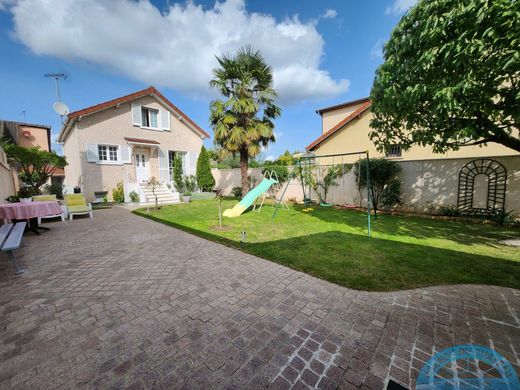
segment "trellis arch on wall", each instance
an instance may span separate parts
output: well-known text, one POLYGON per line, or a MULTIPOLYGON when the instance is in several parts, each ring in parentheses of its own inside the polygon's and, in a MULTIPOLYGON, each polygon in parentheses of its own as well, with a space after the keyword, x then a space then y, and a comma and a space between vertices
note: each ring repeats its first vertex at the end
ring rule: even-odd
POLYGON ((477 215, 488 214, 496 210, 504 210, 507 178, 507 172, 504 166, 500 162, 490 159, 477 159, 468 163, 461 168, 459 175, 457 209, 464 214, 470 214, 477 215), (479 175, 486 175, 488 180, 486 208, 474 206, 475 178, 479 175))

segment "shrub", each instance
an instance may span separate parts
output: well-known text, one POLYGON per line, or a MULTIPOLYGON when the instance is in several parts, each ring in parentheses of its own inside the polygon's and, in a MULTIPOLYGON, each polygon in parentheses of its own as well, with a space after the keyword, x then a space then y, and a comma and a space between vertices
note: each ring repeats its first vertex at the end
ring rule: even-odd
POLYGON ((123 182, 121 181, 117 183, 115 188, 113 189, 112 190, 112 198, 114 202, 124 202, 124 191, 123 182))
POLYGON ((276 174, 280 183, 281 184, 285 183, 288 179, 289 175, 289 171, 287 166, 285 165, 280 165, 272 163, 270 163, 263 166, 262 173, 263 174, 267 171, 274 171, 276 174))
POLYGON ((453 205, 448 205, 450 206, 441 207, 440 210, 440 214, 444 216, 456 217, 460 216, 460 212, 457 208, 457 207, 453 205))
POLYGON ((174 158, 174 160, 173 165, 174 163, 173 172, 173 179, 174 185, 176 189, 179 193, 183 193, 185 189, 185 186, 183 180, 183 176, 182 159, 179 153, 175 153, 174 158))
MULTIPOLYGON (((400 172, 401 168, 396 162, 385 158, 376 158, 370 160, 370 177, 372 188, 371 198, 373 206, 375 210, 379 209, 380 204, 390 208, 400 204, 400 192, 401 184, 397 176, 400 172)), ((360 159, 355 165, 355 174, 360 186, 366 188, 367 184, 367 159, 360 159)))
POLYGON ((129 193, 129 196, 132 202, 136 203, 140 201, 140 197, 138 193, 134 190, 129 193))
POLYGON ((197 179, 194 175, 184 176, 184 184, 185 188, 184 195, 188 196, 192 194, 197 188, 197 179))
POLYGON ((234 196, 237 197, 241 198, 242 196, 242 187, 240 186, 235 186, 237 187, 233 187, 231 191, 234 196))
POLYGON ((513 214, 514 210, 506 211, 502 209, 497 209, 492 211, 492 213, 486 219, 494 223, 500 227, 510 227, 518 225, 518 221, 514 219, 513 214))
POLYGON ((204 146, 202 146, 197 162, 196 171, 196 178, 198 186, 201 190, 207 192, 212 191, 215 185, 215 180, 212 174, 211 169, 210 163, 209 156, 204 146))
POLYGON ((56 197, 62 199, 63 197, 63 190, 64 186, 62 184, 56 183, 53 183, 45 185, 45 188, 49 193, 50 194, 56 195, 56 197))
POLYGON ((257 178, 254 176, 249 175, 248 178, 248 184, 250 189, 256 187, 257 183, 257 178))

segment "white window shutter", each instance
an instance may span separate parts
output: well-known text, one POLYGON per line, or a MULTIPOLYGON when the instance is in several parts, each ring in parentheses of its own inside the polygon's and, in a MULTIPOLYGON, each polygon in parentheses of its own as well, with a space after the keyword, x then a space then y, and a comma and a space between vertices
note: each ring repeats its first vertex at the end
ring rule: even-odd
POLYGON ((183 175, 187 175, 189 174, 188 171, 189 158, 188 153, 190 152, 183 152, 181 156, 182 161, 183 175))
POLYGON ((120 148, 121 161, 124 163, 131 163, 131 150, 130 146, 126 145, 121 145, 120 148))
POLYGON ((132 110, 132 122, 134 126, 140 126, 142 125, 142 121, 141 114, 142 116, 141 110, 141 106, 133 103, 131 104, 132 110))
POLYGON ((164 130, 171 130, 170 125, 170 114, 169 110, 160 109, 160 114, 161 128, 164 130))
POLYGON ((196 170, 198 155, 198 153, 194 152, 189 152, 189 173, 190 175, 194 175, 196 174, 196 170))
POLYGON ((168 151, 163 149, 159 149, 158 153, 159 157, 159 168, 160 178, 159 178, 161 182, 167 182, 167 183, 171 182, 170 173, 168 154, 168 151))
POLYGON ((87 161, 90 162, 98 162, 98 145, 96 144, 87 144, 86 147, 86 153, 87 161))

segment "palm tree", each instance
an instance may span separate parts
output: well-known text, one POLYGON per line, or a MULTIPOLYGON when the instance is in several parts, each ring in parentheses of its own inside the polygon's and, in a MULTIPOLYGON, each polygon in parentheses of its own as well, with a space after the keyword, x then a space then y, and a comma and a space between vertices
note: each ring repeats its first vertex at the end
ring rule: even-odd
POLYGON ((217 58, 220 67, 213 70, 214 79, 210 81, 210 86, 219 90, 223 98, 212 101, 210 105, 210 120, 214 133, 216 146, 232 154, 238 153, 240 158, 242 193, 246 194, 249 190, 247 177, 248 163, 249 158, 258 155, 262 147, 266 147, 269 143, 276 141, 273 133, 274 125, 274 119, 281 114, 281 109, 273 103, 278 93, 271 87, 273 79, 271 67, 267 65, 259 51, 254 51, 249 45, 240 49, 235 56, 225 55, 217 58))

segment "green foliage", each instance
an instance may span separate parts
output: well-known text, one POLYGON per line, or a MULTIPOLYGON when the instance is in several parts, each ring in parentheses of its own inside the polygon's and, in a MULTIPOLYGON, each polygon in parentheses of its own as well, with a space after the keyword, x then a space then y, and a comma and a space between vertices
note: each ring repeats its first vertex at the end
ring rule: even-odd
POLYGON ((394 30, 384 48, 384 63, 378 68, 371 93, 373 119, 370 124, 374 130, 369 135, 381 151, 392 144, 400 144, 406 150, 414 144, 431 145, 436 153, 459 149, 461 146, 496 142, 520 152, 520 139, 517 132, 520 127, 520 49, 520 1, 445 0, 422 0, 405 15, 394 30))
POLYGON ((519 223, 513 216, 514 210, 506 211, 502 209, 496 209, 485 219, 487 219, 495 224, 500 227, 510 227, 518 225, 519 223))
POLYGON ((266 147, 275 140, 273 132, 274 126, 274 119, 280 115, 281 109, 273 103, 277 95, 272 87, 273 79, 271 67, 267 65, 259 51, 253 51, 251 47, 244 47, 233 56, 216 57, 220 67, 213 70, 214 79, 210 81, 210 86, 218 90, 223 98, 212 101, 210 105, 210 120, 214 133, 216 146, 230 153, 236 153, 240 156, 241 178, 243 193, 248 191, 247 172, 249 158, 258 155, 262 147, 266 147))
POLYGON ((329 189, 337 184, 336 180, 346 174, 351 170, 352 166, 351 164, 341 164, 325 167, 317 165, 307 165, 303 163, 301 167, 297 165, 294 169, 294 173, 301 183, 302 180, 306 190, 305 196, 308 196, 308 189, 309 187, 317 194, 320 203, 326 203, 329 189))
POLYGON ((30 198, 33 196, 41 194, 37 192, 36 192, 33 187, 23 186, 18 190, 17 195, 17 197, 20 198, 30 198))
POLYGON ((140 201, 140 197, 138 193, 134 190, 132 190, 129 194, 129 196, 131 200, 131 202, 136 203, 138 203, 140 201))
POLYGON ((117 203, 124 202, 124 189, 123 182, 121 181, 117 183, 115 188, 113 189, 112 190, 112 198, 114 202, 119 202, 117 203))
POLYGON ((199 188, 203 191, 207 192, 212 191, 215 185, 215 180, 212 174, 211 169, 210 163, 209 156, 204 146, 202 146, 197 162, 196 171, 197 183, 199 188))
POLYGON ((50 194, 56 195, 57 198, 62 199, 63 197, 63 185, 59 183, 53 183, 45 185, 45 187, 46 191, 50 194))
POLYGON ((327 200, 327 195, 330 188, 337 185, 336 180, 340 177, 348 173, 351 169, 351 165, 345 164, 341 164, 335 165, 326 168, 324 176, 321 180, 317 180, 317 184, 318 188, 322 190, 323 194, 322 197, 320 191, 318 191, 320 198, 320 203, 325 203, 327 200))
POLYGON ((233 195, 234 196, 240 198, 242 197, 243 192, 242 187, 238 186, 234 186, 231 191, 233 195))
POLYGON ((280 183, 281 184, 285 183, 288 179, 289 175, 289 171, 286 165, 281 165, 273 163, 266 163, 263 168, 262 170, 262 174, 263 174, 267 171, 271 172, 275 172, 277 176, 280 183))
POLYGON ((457 217, 461 215, 460 212, 455 205, 448 205, 450 206, 441 207, 440 210, 440 215, 453 217, 457 217))
POLYGON ((3 142, 2 146, 7 157, 8 162, 18 170, 18 175, 21 181, 32 188, 33 195, 41 194, 41 187, 46 184, 57 168, 63 168, 67 165, 66 158, 55 153, 42 150, 38 147, 27 148, 8 142, 3 142))
POLYGON ((257 183, 257 178, 254 176, 249 175, 248 177, 248 181, 249 187, 250 189, 256 187, 257 183))
POLYGON ((282 165, 291 166, 295 164, 295 160, 291 153, 290 154, 289 150, 285 150, 285 152, 281 155, 280 155, 276 161, 275 161, 277 165, 282 165))
POLYGON ((183 195, 188 196, 192 194, 197 188, 197 179, 194 175, 184 176, 184 182, 185 190, 183 194, 183 195))
POLYGON ((19 195, 11 195, 5 198, 6 203, 7 202, 10 203, 14 203, 19 202, 19 199, 21 199, 17 196, 19 195))
POLYGON ((179 153, 175 153, 173 163, 173 179, 174 185, 176 189, 179 193, 183 193, 185 190, 185 185, 183 179, 183 174, 182 159, 179 153))
MULTIPOLYGON (((373 207, 377 210, 380 205, 390 208, 400 204, 400 192, 401 186, 400 181, 397 177, 402 168, 394 161, 383 158, 376 158, 369 161, 370 169, 370 179, 372 187, 371 195, 373 207)), ((367 184, 367 159, 360 159, 355 165, 355 171, 356 179, 359 183, 360 187, 366 188, 367 184)))

